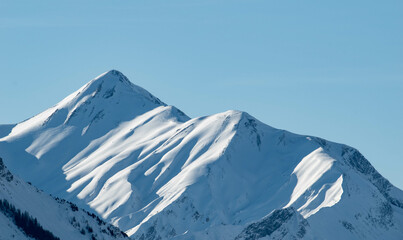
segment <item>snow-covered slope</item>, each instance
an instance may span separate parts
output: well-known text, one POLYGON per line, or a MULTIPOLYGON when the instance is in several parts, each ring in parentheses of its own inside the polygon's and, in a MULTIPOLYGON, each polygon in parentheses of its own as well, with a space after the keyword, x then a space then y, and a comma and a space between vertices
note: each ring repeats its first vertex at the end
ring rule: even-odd
MULTIPOLYGON (((94 214, 81 210, 74 204, 58 198, 54 198, 18 178, 12 174, 3 163, 0 157, 0 239, 34 239, 27 234, 15 221, 15 216, 18 210, 22 213, 26 211, 32 220, 36 219, 37 223, 45 230, 50 232, 56 238, 63 239, 129 239, 117 228, 104 222, 94 214)), ((31 225, 30 230, 34 229, 31 225)), ((25 224, 28 221, 24 220, 25 224)), ((39 239, 46 239, 42 237, 39 239)))
POLYGON ((230 111, 200 118, 191 119, 174 107, 168 106, 142 88, 132 84, 120 72, 112 70, 96 78, 53 107, 34 117, 13 127, 10 133, 0 139, 0 153, 9 167, 25 179, 47 192, 74 202, 81 207, 94 210, 105 219, 124 230, 129 235, 141 239, 257 239, 261 238, 348 239, 403 239, 403 192, 384 179, 358 151, 345 145, 333 143, 319 138, 294 134, 267 126, 245 112, 230 111), (249 233, 255 229, 261 229, 256 233, 249 233))

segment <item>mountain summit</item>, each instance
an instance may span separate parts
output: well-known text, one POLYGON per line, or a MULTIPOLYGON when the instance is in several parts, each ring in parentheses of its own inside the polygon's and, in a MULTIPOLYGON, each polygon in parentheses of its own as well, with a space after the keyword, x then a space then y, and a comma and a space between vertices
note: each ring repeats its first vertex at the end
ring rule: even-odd
POLYGON ((121 73, 115 70, 111 70, 95 78, 75 92, 71 94, 53 107, 22 123, 13 129, 9 137, 17 136, 27 133, 31 130, 45 126, 74 126, 82 128, 84 136, 92 125, 99 125, 97 131, 101 128, 108 130, 113 126, 108 126, 103 124, 114 124, 131 119, 157 107, 166 105, 147 91, 140 87, 133 84, 121 73))
POLYGON ((380 175, 356 149, 315 137, 299 135, 270 127, 244 112, 230 111, 203 117, 192 119, 176 108, 165 104, 145 90, 133 84, 120 72, 113 70, 99 76, 51 108, 26 121, 16 125, 7 136, 0 139, 0 153, 11 170, 45 191, 73 202, 89 211, 94 211, 107 221, 117 226, 136 239, 389 239, 403 239, 403 193, 380 175))

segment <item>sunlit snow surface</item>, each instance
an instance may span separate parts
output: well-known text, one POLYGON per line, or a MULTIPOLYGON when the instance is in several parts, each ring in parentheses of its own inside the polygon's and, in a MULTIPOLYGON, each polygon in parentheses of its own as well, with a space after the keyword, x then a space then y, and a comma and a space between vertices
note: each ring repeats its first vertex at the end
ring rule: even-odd
MULTIPOLYGON (((282 226, 283 232, 299 224, 305 226, 306 231, 301 238, 337 239, 344 238, 378 239, 379 233, 389 239, 403 239, 403 193, 380 176, 367 162, 361 159, 357 151, 347 146, 326 141, 318 138, 298 135, 269 127, 246 113, 237 111, 229 111, 205 117, 191 119, 174 107, 168 106, 145 90, 131 83, 121 73, 113 70, 101 75, 45 112, 15 126, 9 134, 0 139, 0 155, 12 170, 45 191, 75 202, 80 206, 95 210, 101 216, 135 237, 190 239, 235 239, 248 224, 261 221, 277 210, 295 208, 297 216, 282 226), (304 217, 309 225, 300 224, 304 217)), ((290 234, 287 238, 298 237, 290 234)))
MULTIPOLYGON (((11 174, 0 159, 0 199, 5 200, 16 208, 23 212, 27 212, 31 218, 35 218, 41 227, 60 239, 67 240, 91 239, 91 237, 102 240, 117 239, 129 239, 122 234, 120 230, 102 222, 97 221, 95 217, 79 209, 70 203, 63 200, 53 198, 47 194, 41 191, 11 174)), ((27 239, 34 239, 27 236, 12 220, 8 214, 4 212, 4 209, 0 209, 0 240, 16 239, 20 240, 27 239)))

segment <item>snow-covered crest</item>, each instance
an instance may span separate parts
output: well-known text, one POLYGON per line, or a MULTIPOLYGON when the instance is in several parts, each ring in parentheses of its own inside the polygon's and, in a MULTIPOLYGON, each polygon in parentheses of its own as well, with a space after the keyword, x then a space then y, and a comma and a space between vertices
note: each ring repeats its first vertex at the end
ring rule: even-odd
POLYGON ((54 239, 129 239, 119 229, 106 223, 91 213, 81 210, 74 204, 59 198, 54 198, 16 177, 9 171, 0 157, 0 235, 1 239, 32 239, 33 235, 29 235, 35 232, 37 237, 34 239, 48 239, 53 236, 54 239), (16 220, 21 214, 24 218, 24 221, 27 227, 22 227, 21 223, 16 220))
POLYGON ((135 117, 160 106, 167 106, 162 102, 144 89, 131 83, 123 74, 116 70, 111 70, 100 75, 49 109, 17 125, 12 131, 4 140, 8 140, 14 137, 18 137, 22 134, 26 134, 46 126, 51 127, 63 126, 63 131, 70 126, 78 127, 82 129, 82 134, 86 133, 92 125, 97 124, 97 122, 101 122, 99 128, 110 128, 114 126, 107 126, 102 123, 111 124, 133 119, 135 117), (106 121, 99 121, 105 118, 106 121))
POLYGON ((232 111, 191 119, 175 107, 166 105, 143 89, 132 84, 118 71, 113 70, 99 76, 50 109, 14 127, 10 134, 0 140, 0 154, 19 160, 7 162, 11 169, 48 192, 68 199, 87 209, 96 211, 100 216, 126 231, 131 236, 148 239, 168 238, 187 239, 231 239, 249 235, 245 233, 249 226, 267 226, 267 219, 274 223, 273 216, 280 214, 294 216, 279 229, 285 231, 293 226, 303 226, 310 233, 302 234, 294 232, 288 236, 306 238, 311 237, 332 239, 347 238, 377 238, 380 234, 390 239, 399 239, 403 234, 402 191, 396 188, 385 179, 353 148, 314 137, 297 135, 267 126, 245 112, 232 111))

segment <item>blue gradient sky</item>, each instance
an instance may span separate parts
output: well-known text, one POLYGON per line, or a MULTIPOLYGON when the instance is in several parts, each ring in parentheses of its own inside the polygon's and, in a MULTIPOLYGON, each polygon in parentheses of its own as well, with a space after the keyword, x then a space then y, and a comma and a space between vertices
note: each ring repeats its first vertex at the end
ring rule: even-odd
POLYGON ((359 149, 383 175, 399 188, 403 187, 403 1, 184 1, 41 1, 4 1, 0 5, 0 124, 19 122, 48 108, 96 76, 110 69, 119 69, 134 83, 145 88, 165 102, 176 106, 192 117, 216 113, 231 109, 243 110, 272 126, 298 133, 314 135, 353 146, 359 149))

